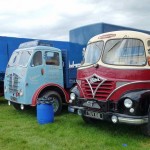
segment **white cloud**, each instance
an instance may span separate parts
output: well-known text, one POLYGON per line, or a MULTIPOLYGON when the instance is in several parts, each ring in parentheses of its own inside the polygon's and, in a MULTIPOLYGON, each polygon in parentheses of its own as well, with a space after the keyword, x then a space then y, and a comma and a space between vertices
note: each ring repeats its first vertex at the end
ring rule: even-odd
POLYGON ((124 26, 126 26, 148 30, 150 30, 150 22, 148 21, 150 17, 149 11, 150 7, 148 4, 149 0, 138 1, 134 0, 124 0, 120 1, 116 0, 60 0, 45 0, 41 1, 33 0, 2 0, 0 6, 0 22, 1 26, 0 31, 0 35, 8 36, 12 36, 32 38, 37 38, 59 40, 68 40, 69 30, 78 27, 89 24, 104 22, 124 26))

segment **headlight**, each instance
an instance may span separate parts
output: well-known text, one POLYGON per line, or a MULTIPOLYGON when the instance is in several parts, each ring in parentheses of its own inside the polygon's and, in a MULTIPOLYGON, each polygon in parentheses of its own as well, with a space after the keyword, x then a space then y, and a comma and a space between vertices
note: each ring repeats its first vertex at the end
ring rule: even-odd
POLYGON ((70 99, 73 100, 75 100, 76 96, 74 93, 71 93, 70 95, 70 99))
POLYGON ((5 85, 4 90, 5 94, 7 91, 7 87, 5 85))
POLYGON ((127 108, 131 108, 133 104, 132 100, 128 98, 124 100, 124 106, 127 108))
POLYGON ((23 90, 20 90, 19 95, 22 96, 23 96, 23 90))

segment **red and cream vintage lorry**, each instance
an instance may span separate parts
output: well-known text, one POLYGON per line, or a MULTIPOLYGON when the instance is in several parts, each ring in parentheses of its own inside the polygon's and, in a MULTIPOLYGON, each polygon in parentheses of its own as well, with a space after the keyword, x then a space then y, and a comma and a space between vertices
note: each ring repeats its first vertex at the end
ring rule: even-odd
POLYGON ((69 112, 76 112, 83 117, 84 122, 92 122, 96 119, 102 120, 106 120, 110 121, 114 123, 124 123, 128 124, 141 125, 141 128, 144 134, 150 136, 150 35, 144 33, 133 31, 115 31, 102 34, 95 36, 89 40, 85 53, 84 63, 78 68, 77 75, 77 85, 71 90, 69 112))

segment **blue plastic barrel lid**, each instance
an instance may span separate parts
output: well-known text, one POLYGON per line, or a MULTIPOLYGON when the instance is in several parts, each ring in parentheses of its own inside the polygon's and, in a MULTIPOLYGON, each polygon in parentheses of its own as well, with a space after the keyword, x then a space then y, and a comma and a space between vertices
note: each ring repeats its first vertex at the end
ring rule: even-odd
POLYGON ((43 98, 39 98, 37 102, 39 104, 53 104, 53 100, 51 98, 41 97, 43 98))

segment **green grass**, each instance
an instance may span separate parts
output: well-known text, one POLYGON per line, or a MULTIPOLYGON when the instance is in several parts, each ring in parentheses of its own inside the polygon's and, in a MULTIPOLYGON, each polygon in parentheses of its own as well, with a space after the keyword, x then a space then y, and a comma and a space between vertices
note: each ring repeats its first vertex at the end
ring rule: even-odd
POLYGON ((8 106, 6 101, 0 99, 0 149, 3 150, 150 150, 150 138, 143 136, 140 131, 140 128, 136 126, 119 125, 115 125, 111 123, 107 122, 100 122, 94 125, 84 123, 80 116, 68 113, 66 107, 61 116, 55 117, 54 123, 43 125, 39 125, 37 122, 36 113, 35 109, 20 112, 15 110, 12 106, 8 106), (122 144, 126 144, 125 146, 122 144))

